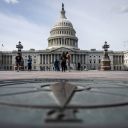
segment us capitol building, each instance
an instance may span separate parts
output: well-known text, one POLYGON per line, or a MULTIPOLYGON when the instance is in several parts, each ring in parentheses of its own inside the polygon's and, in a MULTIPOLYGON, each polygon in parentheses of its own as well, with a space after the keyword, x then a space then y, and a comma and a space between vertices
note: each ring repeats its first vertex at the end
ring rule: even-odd
MULTIPOLYGON (((81 64, 81 68, 82 70, 86 69, 91 70, 99 70, 101 66, 101 62, 103 55, 103 50, 100 51, 95 49, 87 50, 80 50, 78 46, 78 39, 76 36, 76 32, 72 24, 66 17, 64 8, 64 4, 62 4, 61 16, 59 20, 53 27, 50 32, 50 35, 48 39, 48 45, 47 49, 43 50, 38 50, 32 49, 25 51, 23 49, 22 54, 24 66, 24 69, 27 70, 27 64, 28 56, 30 55, 32 58, 32 70, 45 70, 43 71, 51 70, 49 71, 53 70, 55 58, 56 59, 60 60, 61 55, 63 51, 66 52, 68 51, 71 55, 71 67, 73 70, 77 70, 77 66, 79 62, 81 64)), ((111 70, 128 70, 128 51, 108 51, 108 53, 111 63, 111 70)), ((17 54, 17 51, 0 51, 0 70, 14 70, 15 64, 15 58, 17 54)))

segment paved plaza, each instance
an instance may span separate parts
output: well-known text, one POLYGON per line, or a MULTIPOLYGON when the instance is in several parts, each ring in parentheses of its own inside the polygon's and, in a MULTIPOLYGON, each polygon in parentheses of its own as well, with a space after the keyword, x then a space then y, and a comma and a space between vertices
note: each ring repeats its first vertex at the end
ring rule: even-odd
POLYGON ((67 72, 63 72, 59 71, 61 72, 47 71, 49 72, 45 71, 22 71, 18 72, 14 71, 0 71, 0 80, 4 80, 17 79, 30 79, 43 78, 47 78, 64 79, 108 79, 113 80, 111 79, 116 80, 128 80, 128 71, 99 71, 91 70, 93 71, 89 70, 91 71, 75 71, 67 72))
POLYGON ((82 71, 60 72, 56 72, 48 71, 50 72, 36 71, 30 71, 32 72, 24 71, 17 72, 15 71, 0 71, 0 127, 5 128, 14 127, 26 128, 30 127, 31 128, 72 128, 70 127, 77 128, 106 128, 110 127, 123 128, 127 128, 128 126, 127 119, 128 121, 128 78, 128 71, 82 71))

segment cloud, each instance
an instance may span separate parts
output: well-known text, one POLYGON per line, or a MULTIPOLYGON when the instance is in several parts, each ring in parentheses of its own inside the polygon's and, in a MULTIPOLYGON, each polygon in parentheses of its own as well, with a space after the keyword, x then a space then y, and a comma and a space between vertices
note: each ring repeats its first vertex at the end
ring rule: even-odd
MULTIPOLYGON (((105 40, 111 45, 110 49, 114 49, 119 50, 124 48, 121 41, 127 40, 128 27, 127 22, 128 24, 128 19, 127 15, 122 15, 122 14, 127 12, 127 4, 115 2, 116 0, 111 4, 110 1, 99 3, 96 1, 103 1, 101 0, 95 0, 95 3, 91 4, 93 0, 91 0, 85 4, 76 0, 69 1, 65 0, 65 6, 66 14, 67 18, 71 21, 76 31, 76 34, 79 40, 79 48, 85 49, 87 50, 92 48, 101 49, 103 44, 105 40), (72 1, 75 2, 72 7, 72 1), (121 15, 115 15, 117 12, 121 15)), ((55 24, 57 20, 60 16, 61 4, 59 1, 55 2, 50 0, 45 1, 39 0, 37 1, 33 0, 29 1, 24 1, 18 6, 25 9, 19 9, 11 7, 7 8, 9 11, 1 11, 0 16, 0 43, 4 45, 5 50, 12 50, 16 49, 16 45, 20 40, 24 47, 24 49, 28 50, 31 48, 35 48, 36 50, 40 49, 41 50, 47 48, 47 43, 48 45, 47 39, 49 36, 51 27, 55 24), (29 9, 28 7, 29 4, 29 9)), ((6 4, 4 10, 6 8, 7 4, 6 4)))
POLYGON ((15 4, 19 2, 19 0, 4 0, 6 3, 11 4, 15 4))
POLYGON ((36 50, 40 49, 44 49, 47 48, 47 39, 49 35, 48 27, 45 25, 38 25, 30 22, 25 19, 24 17, 18 16, 13 15, 13 16, 8 15, 1 13, 0 14, 0 20, 1 18, 0 25, 0 40, 4 45, 5 46, 4 49, 8 51, 9 50, 16 50, 16 43, 17 45, 18 41, 21 41, 24 47, 24 50, 27 50, 31 48, 36 48, 36 50))
POLYGON ((120 12, 124 13, 128 13, 128 6, 123 6, 120 8, 120 12))
POLYGON ((119 6, 119 5, 114 7, 111 9, 115 12, 120 13, 122 14, 123 12, 123 14, 128 13, 128 5, 121 5, 119 6))

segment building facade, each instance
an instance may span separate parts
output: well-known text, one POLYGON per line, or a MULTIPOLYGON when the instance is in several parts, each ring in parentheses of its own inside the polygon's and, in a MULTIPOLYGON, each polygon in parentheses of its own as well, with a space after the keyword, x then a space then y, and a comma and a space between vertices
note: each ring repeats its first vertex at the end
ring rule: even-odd
MULTIPOLYGON (((76 36, 76 32, 72 24, 66 17, 64 8, 64 4, 62 4, 62 6, 61 15, 59 20, 53 27, 50 32, 50 36, 48 38, 48 48, 44 50, 35 50, 33 49, 25 51, 23 49, 22 54, 24 65, 24 70, 27 70, 27 64, 28 56, 30 55, 32 58, 32 70, 38 70, 49 71, 53 70, 54 64, 55 59, 61 60, 60 59, 62 52, 66 52, 68 51, 71 55, 71 69, 73 70, 77 70, 78 63, 82 64, 81 65, 81 70, 87 69, 90 70, 100 70, 101 62, 101 60, 103 56, 103 51, 97 51, 96 49, 86 50, 80 50, 78 47, 78 39, 76 36)), ((109 56, 111 61, 111 70, 128 70, 128 51, 117 51, 119 52, 112 51, 108 51, 109 56)), ((0 51, 0 70, 14 70, 15 64, 15 58, 17 54, 17 51, 11 51, 7 52, 3 51, 0 51)))

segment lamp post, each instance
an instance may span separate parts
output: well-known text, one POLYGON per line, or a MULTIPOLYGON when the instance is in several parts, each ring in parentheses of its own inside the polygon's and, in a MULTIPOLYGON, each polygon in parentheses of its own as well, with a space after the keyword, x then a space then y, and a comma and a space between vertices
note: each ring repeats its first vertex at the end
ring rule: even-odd
POLYGON ((21 69, 24 69, 24 61, 22 57, 22 51, 21 51, 23 48, 23 46, 19 40, 18 45, 16 45, 16 47, 18 50, 18 54, 21 56, 22 60, 21 61, 21 65, 19 65, 23 68, 21 69))
POLYGON ((111 70, 111 67, 110 62, 111 62, 109 57, 108 54, 108 50, 109 46, 105 40, 105 43, 102 48, 104 49, 104 53, 103 57, 101 61, 101 70, 107 71, 105 70, 111 70))
POLYGON ((17 50, 18 48, 18 53, 22 54, 21 53, 21 49, 22 51, 23 47, 20 41, 18 43, 20 44, 16 45, 17 50))

